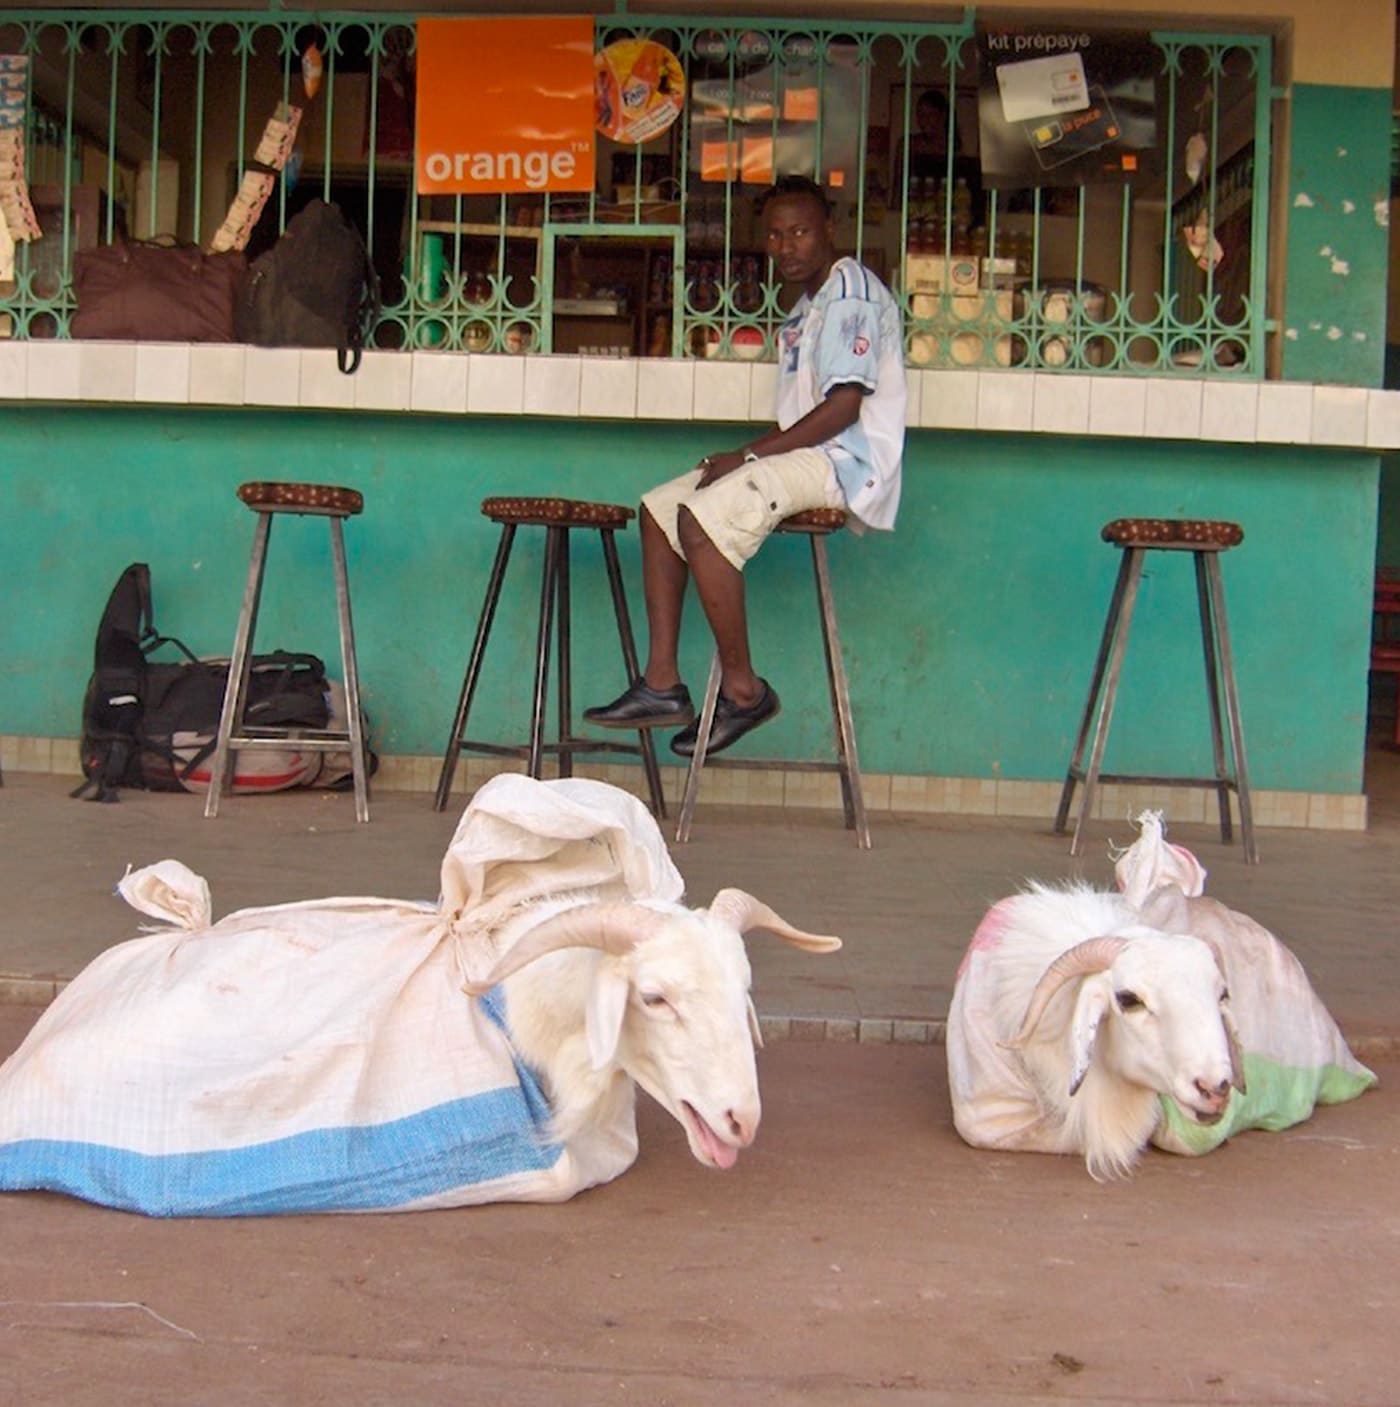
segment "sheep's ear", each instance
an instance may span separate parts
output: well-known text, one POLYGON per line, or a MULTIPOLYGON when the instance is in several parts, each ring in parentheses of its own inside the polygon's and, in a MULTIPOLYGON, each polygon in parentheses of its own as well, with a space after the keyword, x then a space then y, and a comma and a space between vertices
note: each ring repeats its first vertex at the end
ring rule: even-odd
POLYGON ((1227 1037, 1231 1069, 1231 1085, 1242 1095, 1247 1094, 1243 1045, 1237 1025, 1229 1008, 1222 1008, 1222 1021, 1227 1037))
POLYGON ((589 991, 586 1007, 586 1035, 593 1068, 600 1071, 614 1060, 630 991, 628 978, 607 962, 600 965, 589 991))
POLYGON ((1072 1065, 1069 1095, 1074 1096, 1084 1081, 1091 1063, 1100 1024, 1107 1010, 1110 997, 1108 984, 1102 980, 1091 980, 1083 983, 1076 999, 1071 1028, 1072 1065))
POLYGON ((751 996, 746 998, 748 1021, 749 1028, 754 1046, 761 1049, 764 1045, 759 1018, 751 996))

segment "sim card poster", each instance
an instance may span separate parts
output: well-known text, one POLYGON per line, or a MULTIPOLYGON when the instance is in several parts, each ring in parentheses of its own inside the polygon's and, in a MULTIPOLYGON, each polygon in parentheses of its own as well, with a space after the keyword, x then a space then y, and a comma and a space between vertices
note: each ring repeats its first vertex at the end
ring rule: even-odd
POLYGON ((1043 25, 1006 25, 978 26, 979 83, 978 96, 980 159, 984 186, 1015 189, 1105 182, 1136 183, 1156 174, 1158 143, 1157 91, 1163 56, 1146 33, 1043 25))

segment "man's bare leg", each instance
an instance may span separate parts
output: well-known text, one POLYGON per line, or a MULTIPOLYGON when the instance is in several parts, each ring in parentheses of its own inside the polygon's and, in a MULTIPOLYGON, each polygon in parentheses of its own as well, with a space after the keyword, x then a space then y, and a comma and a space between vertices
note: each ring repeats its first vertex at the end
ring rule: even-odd
POLYGON ((640 526, 645 603, 649 635, 648 654, 643 676, 650 688, 663 690, 680 684, 677 655, 684 594, 690 571, 685 560, 678 556, 646 507, 640 508, 640 526))
MULTIPOLYGON (((688 509, 681 507, 678 518, 678 535, 704 611, 717 645, 722 670, 721 693, 740 708, 751 707, 762 695, 762 684, 753 671, 750 657, 743 575, 718 550, 688 509)), ((648 588, 648 605, 653 594, 648 588)), ((648 682, 656 684, 648 672, 648 682)))

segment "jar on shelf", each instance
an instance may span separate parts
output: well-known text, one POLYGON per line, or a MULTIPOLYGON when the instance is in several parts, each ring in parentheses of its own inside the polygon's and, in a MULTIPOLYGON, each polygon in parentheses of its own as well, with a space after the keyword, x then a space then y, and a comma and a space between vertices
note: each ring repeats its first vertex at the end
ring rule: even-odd
POLYGON ((490 302, 492 293, 490 281, 484 271, 478 269, 470 272, 464 288, 463 295, 466 301, 475 304, 485 304, 490 302))

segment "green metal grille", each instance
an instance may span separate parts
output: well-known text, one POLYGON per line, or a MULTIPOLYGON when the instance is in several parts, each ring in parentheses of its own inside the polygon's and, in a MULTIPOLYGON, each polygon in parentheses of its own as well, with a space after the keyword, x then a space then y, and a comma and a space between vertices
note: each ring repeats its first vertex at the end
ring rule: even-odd
POLYGON ((809 173, 833 192, 839 246, 866 260, 902 300, 908 365, 1164 374, 1263 376, 1271 137, 1271 41, 1259 36, 1155 32, 1158 177, 1130 184, 983 190, 975 175, 977 79, 973 11, 950 25, 616 15, 597 20, 597 43, 652 37, 679 57, 688 93, 680 121, 643 146, 599 141, 596 188, 586 196, 418 197, 413 190, 411 87, 415 29, 406 18, 356 12, 84 10, 0 12, 0 51, 32 56, 26 159, 47 237, 19 251, 16 283, 0 286, 0 332, 24 339, 70 335, 74 253, 95 243, 164 233, 206 244, 222 219, 274 104, 301 100, 300 55, 313 40, 325 57, 323 88, 303 109, 300 176, 280 179, 249 253, 271 240, 309 194, 338 201, 363 230, 384 284, 385 308, 371 340, 378 347, 773 359, 786 304, 767 261, 752 199, 776 173, 809 173), (1204 150, 1200 171, 1187 175, 1187 155, 1204 150), (919 127, 931 109, 942 132, 919 127))

